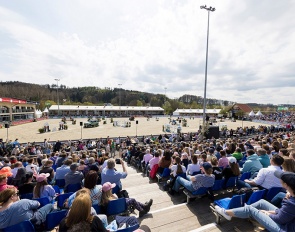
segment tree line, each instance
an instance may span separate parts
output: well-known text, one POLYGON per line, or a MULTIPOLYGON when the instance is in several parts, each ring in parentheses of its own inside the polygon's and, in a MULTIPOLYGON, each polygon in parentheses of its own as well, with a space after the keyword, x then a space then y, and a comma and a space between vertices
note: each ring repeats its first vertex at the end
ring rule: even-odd
MULTIPOLYGON (((57 86, 56 84, 48 85, 42 85, 12 81, 10 82, 0 82, 0 97, 5 97, 21 99, 29 101, 35 101, 40 104, 36 107, 42 110, 51 105, 58 103, 62 105, 102 105, 109 103, 113 105, 132 106, 158 106, 163 108, 167 114, 170 114, 177 109, 187 108, 196 109, 201 109, 203 106, 203 98, 199 96, 189 95, 184 95, 179 98, 171 99, 163 94, 156 94, 131 90, 127 90, 120 88, 102 88, 90 86, 88 87, 76 87, 70 88, 64 85, 57 86)), ((234 102, 215 99, 207 99, 207 108, 220 108, 225 109, 234 102)), ((270 105, 263 106, 273 109, 276 106, 270 105)), ((262 105, 256 105, 257 107, 262 105)))

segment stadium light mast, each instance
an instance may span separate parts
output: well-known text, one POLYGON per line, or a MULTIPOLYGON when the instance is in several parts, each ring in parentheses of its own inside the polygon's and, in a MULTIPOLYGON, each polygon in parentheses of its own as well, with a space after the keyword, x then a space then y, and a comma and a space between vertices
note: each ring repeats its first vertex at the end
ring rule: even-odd
POLYGON ((119 105, 120 113, 120 117, 122 115, 121 108, 121 88, 122 84, 120 83, 118 84, 119 88, 119 105))
POLYGON ((58 111, 58 117, 60 114, 59 103, 59 99, 58 86, 58 81, 59 83, 60 79, 54 79, 57 83, 57 97, 58 111))
POLYGON ((207 39, 206 52, 206 56, 205 73, 205 78, 204 91, 203 108, 203 127, 202 125, 203 139, 205 135, 206 113, 206 109, 207 101, 206 97, 207 85, 207 76, 208 58, 208 53, 209 35, 209 26, 210 12, 214 12, 215 10, 215 8, 211 7, 212 6, 208 7, 206 5, 200 6, 200 9, 204 9, 207 10, 208 14, 207 32, 207 39))

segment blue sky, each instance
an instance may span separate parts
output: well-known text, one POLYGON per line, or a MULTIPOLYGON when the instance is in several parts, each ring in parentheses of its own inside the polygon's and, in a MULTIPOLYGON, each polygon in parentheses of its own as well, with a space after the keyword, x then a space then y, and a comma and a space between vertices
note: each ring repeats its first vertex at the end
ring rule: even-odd
POLYGON ((295 84, 295 23, 294 16, 295 4, 291 1, 263 0, 259 1, 251 0, 228 1, 166 0, 157 1, 147 0, 86 0, 9 1, 0 0, 0 81, 19 81, 40 84, 53 84, 55 78, 59 78, 61 84, 71 87, 85 86, 110 87, 114 88, 121 84, 124 89, 144 91, 162 94, 166 93, 170 99, 186 94, 203 96, 206 43, 207 11, 200 9, 200 5, 214 6, 217 10, 210 14, 210 28, 207 97, 233 101, 243 103, 250 102, 279 104, 284 103, 295 104, 294 92, 295 84))

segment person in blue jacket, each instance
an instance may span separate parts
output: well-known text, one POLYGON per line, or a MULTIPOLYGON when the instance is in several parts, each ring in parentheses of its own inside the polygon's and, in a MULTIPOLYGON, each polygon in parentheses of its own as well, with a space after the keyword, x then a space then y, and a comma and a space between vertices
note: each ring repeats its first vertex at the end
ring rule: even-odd
POLYGON ((281 208, 278 208, 270 203, 263 199, 251 205, 246 205, 243 207, 227 210, 218 206, 215 206, 215 212, 223 216, 226 220, 231 220, 232 217, 245 218, 252 218, 259 222, 263 227, 269 231, 276 232, 284 232, 295 231, 295 173, 289 172, 276 171, 274 174, 277 178, 281 179, 282 186, 289 192, 288 198, 286 198, 283 200, 281 208))
POLYGON ((256 154, 255 153, 253 149, 248 149, 246 155, 247 155, 247 159, 243 166, 242 170, 240 170, 244 173, 245 172, 251 172, 251 176, 252 176, 261 169, 263 168, 262 164, 260 163, 258 155, 256 154))

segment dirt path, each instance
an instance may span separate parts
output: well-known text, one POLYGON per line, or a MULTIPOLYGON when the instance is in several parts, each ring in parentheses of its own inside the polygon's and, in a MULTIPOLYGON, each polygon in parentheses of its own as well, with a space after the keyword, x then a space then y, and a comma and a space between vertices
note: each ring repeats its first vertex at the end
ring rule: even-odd
MULTIPOLYGON (((61 140, 76 140, 81 139, 81 129, 80 122, 86 122, 87 118, 78 118, 76 125, 72 125, 72 121, 67 121, 68 130, 58 130, 60 119, 49 119, 10 127, 8 130, 8 139, 13 140, 18 138, 21 143, 28 142, 43 142, 45 138, 52 141, 61 140), (38 129, 43 127, 45 123, 48 123, 52 132, 48 132, 40 134, 38 129)), ((135 118, 135 121, 131 121, 131 127, 126 128, 120 127, 114 127, 112 123, 110 123, 110 119, 107 119, 107 124, 99 123, 99 127, 93 128, 82 128, 82 139, 106 138, 108 136, 112 137, 123 136, 127 136, 159 134, 163 133, 162 129, 164 125, 169 123, 168 117, 160 117, 158 122, 155 118, 151 118, 148 122, 145 117, 135 118), (138 121, 138 125, 136 127, 136 120, 138 121)), ((202 118, 197 118, 193 119, 187 119, 188 127, 182 127, 182 132, 196 132, 202 122, 202 118)), ((242 126, 242 121, 232 122, 226 119, 225 123, 229 129, 235 129, 238 127, 242 126)), ((0 139, 1 137, 5 142, 7 138, 7 129, 3 128, 0 131, 0 139)), ((247 121, 243 121, 243 126, 257 126, 262 124, 247 121)), ((115 118, 114 121, 129 121, 128 118, 115 118)))

